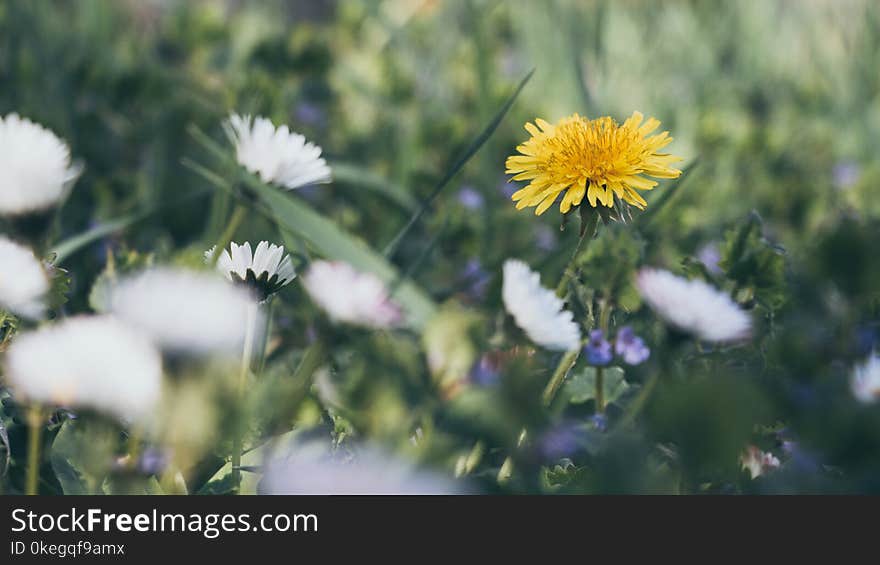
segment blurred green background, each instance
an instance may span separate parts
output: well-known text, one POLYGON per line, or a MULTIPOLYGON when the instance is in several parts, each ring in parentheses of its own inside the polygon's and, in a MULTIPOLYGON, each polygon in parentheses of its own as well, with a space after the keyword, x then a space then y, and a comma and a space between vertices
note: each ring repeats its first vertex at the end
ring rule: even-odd
MULTIPOLYGON (((495 265, 499 256, 528 253, 536 232, 548 246, 558 235, 552 214, 538 221, 512 210, 505 197, 503 159, 523 137, 522 123, 539 115, 552 121, 573 112, 622 118, 635 110, 658 117, 674 136, 673 153, 700 161, 663 230, 671 239, 718 239, 721 229, 755 208, 790 251, 845 210, 868 216, 880 212, 873 190, 880 178, 874 142, 880 137, 878 106, 878 7, 870 1, 618 2, 387 1, 383 2, 61 1, 0 3, 0 112, 16 111, 48 126, 65 138, 88 167, 64 213, 63 234, 76 233, 91 224, 202 189, 204 182, 179 162, 198 153, 185 129, 190 122, 218 134, 220 120, 231 111, 258 113, 291 126, 322 146, 336 168, 337 184, 311 194, 335 220, 370 241, 388 241, 409 206, 427 193, 455 155, 489 119, 528 69, 537 72, 496 134, 456 180, 483 209, 482 213, 460 213, 452 186, 427 232, 434 233, 448 220, 447 233, 466 232, 467 242, 446 236, 436 270, 476 255, 495 265)), ((202 214, 207 197, 163 209, 161 220, 142 225, 139 237, 179 244, 212 237, 226 217, 215 198, 210 215, 202 214)))
MULTIPOLYGON (((394 262, 441 304, 450 299, 493 313, 500 309, 498 272, 506 257, 521 257, 553 282, 572 250, 578 230, 561 230, 556 209, 538 218, 513 208, 502 163, 526 135, 521 125, 539 116, 552 122, 573 112, 622 119, 635 110, 658 117, 675 139, 669 150, 695 166, 636 238, 613 226, 585 260, 587 280, 626 282, 637 264, 663 266, 679 272, 707 274, 754 309, 762 331, 745 351, 674 350, 645 315, 631 320, 651 337, 652 361, 626 377, 635 386, 652 370, 670 374, 670 381, 647 407, 644 434, 620 434, 570 461, 503 488, 514 492, 548 490, 548 483, 575 492, 765 491, 770 492, 863 492, 880 490, 880 418, 875 407, 859 407, 848 394, 848 369, 877 345, 880 269, 874 248, 880 234, 880 5, 873 0, 613 1, 376 0, 354 1, 3 0, 0 4, 0 115, 15 111, 49 127, 66 140, 86 168, 62 212, 56 243, 101 224, 144 212, 146 217, 63 260, 73 279, 68 312, 88 311, 90 287, 104 268, 107 248, 153 252, 158 260, 187 261, 218 240, 233 204, 184 163, 209 159, 187 129, 192 125, 222 140, 221 121, 232 111, 265 115, 321 145, 334 172, 335 183, 297 192, 313 207, 378 250, 387 244, 471 140, 489 122, 531 68, 536 71, 493 136, 456 176, 395 255, 394 262), (788 465, 773 478, 755 484, 738 475, 737 454, 749 441, 777 451, 796 440, 804 465, 788 465)), ((413 423, 397 413, 416 414, 408 375, 419 375, 417 344, 388 346, 394 357, 337 356, 350 374, 385 366, 398 400, 384 406, 386 390, 372 383, 370 395, 350 393, 366 406, 348 419, 368 438, 408 437, 413 423)), ((550 420, 583 420, 588 410, 546 416, 537 406, 503 405, 519 414, 500 431, 490 422, 473 424, 483 398, 445 412, 446 439, 437 439, 434 457, 446 463, 478 441, 509 448, 522 425, 543 426, 550 420)), ((302 290, 286 288, 278 330, 294 360, 305 346, 302 290)), ((254 214, 235 238, 280 240, 276 226, 254 214)), ((482 477, 493 477, 503 456, 484 457, 482 477)), ((621 322, 637 310, 638 301, 622 299, 621 322)), ((525 368, 541 389, 549 373, 525 368)), ((377 336, 363 349, 386 350, 377 336)))

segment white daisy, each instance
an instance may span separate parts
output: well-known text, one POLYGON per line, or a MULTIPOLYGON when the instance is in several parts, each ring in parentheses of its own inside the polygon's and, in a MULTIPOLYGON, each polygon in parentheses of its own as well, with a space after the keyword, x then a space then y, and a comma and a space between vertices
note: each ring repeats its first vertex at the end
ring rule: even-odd
POLYGON ((666 321, 681 330, 693 334, 700 339, 712 342, 730 342, 748 338, 751 331, 751 318, 728 295, 699 279, 690 280, 676 276, 667 271, 645 268, 638 273, 636 283, 641 295, 651 308, 666 321))
POLYGON ((249 309, 256 305, 247 292, 228 283, 214 274, 167 268, 155 268, 124 280, 110 292, 110 310, 127 323, 146 333, 154 342, 167 351, 179 353, 239 355, 249 321, 249 309))
POLYGON ((44 298, 50 288, 49 277, 41 262, 29 248, 18 244, 0 235, 0 308, 30 319, 40 318, 44 314, 45 308, 44 298))
POLYGON ((148 340, 111 316, 71 318, 59 323, 17 336, 5 354, 4 374, 16 394, 29 400, 69 408, 90 408, 112 415, 126 422, 140 421, 152 414, 160 397, 162 373, 160 355, 148 340))
POLYGON ((347 457, 339 452, 332 452, 325 448, 313 445, 307 445, 294 449, 287 457, 277 457, 269 463, 260 488, 262 492, 275 495, 431 495, 462 494, 464 489, 458 486, 450 479, 436 473, 417 469, 410 463, 374 448, 363 449, 347 457))
POLYGON ((62 198, 81 172, 81 167, 71 164, 70 151, 67 145, 51 131, 13 113, 0 118, 0 204, 0 215, 17 215, 44 210, 54 205, 62 198))
POLYGON ((573 314, 563 308, 564 303, 554 292, 542 287, 539 274, 532 271, 527 264, 519 260, 510 259, 504 262, 502 296, 505 307, 519 326, 533 342, 548 349, 566 351, 575 350, 580 346, 581 336, 580 329, 573 319, 573 314))
POLYGON ((334 321, 376 328, 386 328, 396 325, 402 321, 402 313, 399 307, 389 298, 387 289, 383 281, 373 274, 359 272, 350 265, 339 261, 318 261, 311 264, 308 271, 303 277, 303 285, 311 297, 327 314, 334 321))
POLYGON ((850 382, 852 392, 856 399, 863 403, 873 403, 880 400, 880 356, 873 352, 866 361, 853 369, 850 382))
POLYGON ((262 117, 241 116, 233 113, 224 124, 227 134, 234 145, 238 162, 249 171, 259 175, 264 182, 275 183, 290 189, 294 189, 311 184, 331 182, 331 171, 325 160, 321 158, 322 148, 308 141, 300 134, 290 131, 286 124, 276 128, 269 119, 262 117))
MULTIPOLYGON (((231 241, 229 250, 224 249, 218 258, 216 267, 228 280, 244 286, 255 293, 261 302, 292 281, 296 275, 289 255, 284 255, 284 247, 261 241, 253 253, 249 242, 239 245, 231 241)), ((215 247, 205 252, 205 258, 208 262, 213 258, 215 247)))
POLYGON ((762 451, 755 446, 749 445, 740 457, 741 468, 745 470, 749 471, 751 478, 753 479, 781 466, 780 460, 771 453, 762 451))

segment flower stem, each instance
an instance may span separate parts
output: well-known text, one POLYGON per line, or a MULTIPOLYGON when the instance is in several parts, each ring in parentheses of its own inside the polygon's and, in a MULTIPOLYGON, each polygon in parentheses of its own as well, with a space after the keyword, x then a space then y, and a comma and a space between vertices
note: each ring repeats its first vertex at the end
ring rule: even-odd
POLYGON ((210 261, 211 266, 216 265, 220 255, 233 238, 235 233, 247 214, 247 207, 241 204, 237 204, 228 223, 226 228, 216 242, 210 261))
POLYGON ((265 320, 256 360, 256 371, 255 375, 258 379, 262 374, 265 367, 266 355, 268 344, 272 329, 272 315, 274 311, 274 302, 273 297, 270 297, 264 310, 265 320))
MULTIPOLYGON (((254 346, 256 328, 257 304, 253 303, 248 306, 247 315, 247 325, 241 361, 241 366, 237 386, 237 399, 240 411, 243 415, 244 394, 254 346)), ((241 460, 243 451, 244 417, 237 425, 233 439, 233 444, 231 461, 233 485, 237 494, 239 490, 241 477, 241 460)))
POLYGON ((140 457, 143 450, 143 442, 140 430, 132 430, 129 435, 128 440, 128 453, 131 464, 137 467, 138 463, 138 458, 140 457))
MULTIPOLYGON (((596 366, 595 388, 594 392, 596 411, 597 414, 604 414, 605 410, 604 379, 604 366, 596 366)), ((607 338, 608 334, 611 311, 611 306, 608 301, 603 299, 600 303, 599 321, 599 327, 603 334, 603 337, 607 338)))
POLYGON ((542 397, 545 406, 549 406, 552 402, 557 392, 571 368, 573 367, 580 353, 580 349, 576 349, 566 353, 561 359, 550 380, 544 390, 542 397))
POLYGON ((565 296, 570 279, 574 276, 575 269, 574 266, 575 262, 581 251, 584 241, 593 237, 586 232, 582 232, 580 235, 574 250, 564 269, 563 273, 559 281, 555 290, 556 295, 561 298, 565 296))
POLYGON ((307 348, 300 362, 295 369, 292 379, 297 382, 302 381, 304 384, 311 379, 313 374, 321 365, 327 352, 325 347, 320 340, 317 340, 307 348))
POLYGON ((619 425, 621 427, 625 427, 633 423, 635 419, 644 407, 648 399, 659 381, 659 372, 654 372, 645 383, 639 394, 634 400, 627 411, 621 419, 619 425))
POLYGON ((42 412, 39 405, 33 403, 28 410, 27 415, 27 420, 29 428, 29 435, 28 454, 26 472, 26 489, 25 491, 27 495, 38 495, 38 485, 40 461, 40 455, 42 424, 42 412))
MULTIPOLYGON (((542 395, 545 406, 549 406, 559 388, 562 384, 568 372, 574 365, 580 353, 580 348, 568 352, 563 356, 546 387, 542 395)), ((574 264, 582 249, 585 240, 593 238, 588 229, 580 233, 577 243, 558 283, 555 292, 558 297, 563 298, 566 294, 568 283, 574 275, 574 264)))

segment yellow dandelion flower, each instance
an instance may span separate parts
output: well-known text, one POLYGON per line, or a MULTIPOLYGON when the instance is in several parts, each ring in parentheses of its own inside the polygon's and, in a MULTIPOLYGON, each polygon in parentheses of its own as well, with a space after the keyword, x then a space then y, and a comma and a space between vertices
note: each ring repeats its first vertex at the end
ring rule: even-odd
POLYGON ((597 207, 598 203, 612 208, 615 197, 642 210, 647 204, 638 191, 653 189, 658 183, 642 175, 658 178, 677 178, 682 172, 669 165, 681 159, 672 155, 658 152, 672 141, 667 132, 648 136, 661 125, 655 118, 650 118, 642 124, 644 117, 640 112, 635 112, 621 125, 608 116, 589 120, 577 114, 564 118, 554 125, 540 119, 524 125, 532 137, 517 147, 518 155, 507 157, 506 173, 513 174, 512 181, 531 180, 530 184, 512 195, 518 209, 536 205, 536 214, 540 215, 550 207, 561 193, 565 192, 560 204, 560 211, 565 214, 574 206, 580 205, 585 196, 591 207, 597 207))

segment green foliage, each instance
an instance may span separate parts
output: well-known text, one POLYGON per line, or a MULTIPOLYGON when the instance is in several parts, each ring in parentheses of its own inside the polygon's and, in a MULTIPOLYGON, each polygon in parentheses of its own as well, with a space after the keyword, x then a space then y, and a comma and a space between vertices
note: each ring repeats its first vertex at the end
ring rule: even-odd
POLYGON ((719 266, 725 271, 727 277, 734 282, 736 291, 744 292, 770 311, 776 310, 783 305, 786 299, 786 288, 784 251, 778 246, 772 244, 762 237, 763 223, 759 215, 753 212, 742 225, 727 232, 719 266))
MULTIPOLYGON (((37 323, 0 311, 0 373, 6 370, 5 353, 18 336, 66 317, 108 312, 108 291, 118 278, 156 264, 205 269, 203 252, 221 240, 284 243, 300 276, 262 308, 269 315, 237 396, 237 366, 166 354, 164 397, 148 429, 138 430, 87 411, 48 413, 43 427, 40 493, 230 493, 236 490, 230 459, 233 435, 244 433, 244 493, 258 492, 263 464, 277 450, 313 440, 338 450, 373 444, 489 493, 877 493, 880 464, 880 405, 857 401, 851 388, 853 369, 880 348, 880 264, 875 257, 880 234, 876 140, 880 138, 880 12, 871 0, 800 2, 428 2, 183 2, 7 0, 0 7, 0 115, 18 111, 65 138, 84 171, 61 207, 33 217, 1 220, 4 234, 34 246, 50 273, 49 320, 37 323), (582 207, 564 217, 515 210, 509 194, 524 185, 506 180, 504 161, 526 137, 521 124, 539 117, 551 122, 572 113, 621 119, 636 109, 663 121, 684 174, 658 183, 644 211, 582 207), (638 366, 625 365, 620 355, 603 372, 605 413, 596 417, 596 369, 577 359, 553 403, 541 401, 546 385, 566 355, 535 346, 504 310, 501 266, 511 257, 526 261, 552 290, 570 265, 573 276, 560 294, 584 333, 601 326, 610 340, 628 324, 652 351, 638 366), (743 342, 710 344, 671 330, 640 298, 634 276, 646 266, 706 280, 730 295, 753 319, 752 336, 743 342), (332 184, 286 191, 240 168, 220 124, 232 112, 267 116, 321 146, 334 175, 332 184), (316 259, 340 260, 378 276, 407 315, 405 327, 378 331, 332 323, 302 288, 302 275, 316 259), (752 480, 739 459, 749 445, 775 455, 781 465, 752 480), (243 222, 226 234, 235 207, 243 206, 243 222), (582 229, 588 238, 568 265, 582 229), (145 464, 158 451, 162 464, 145 464)), ((4 387, 0 415, 0 491, 23 492, 27 451, 26 399, 4 387)))
MULTIPOLYGON (((597 367, 583 367, 582 369, 573 371, 569 376, 565 386, 565 392, 569 397, 570 403, 579 404, 595 399, 597 371, 597 367)), ((623 368, 614 366, 603 369, 603 381, 604 401, 609 404, 616 402, 627 392, 630 386, 625 380, 623 368)))
POLYGON ((623 225, 600 227, 605 234, 588 243, 586 251, 581 253, 577 263, 580 271, 579 281, 588 289, 594 290, 606 297, 618 297, 624 300, 633 294, 633 273, 642 260, 644 244, 634 231, 623 225))

